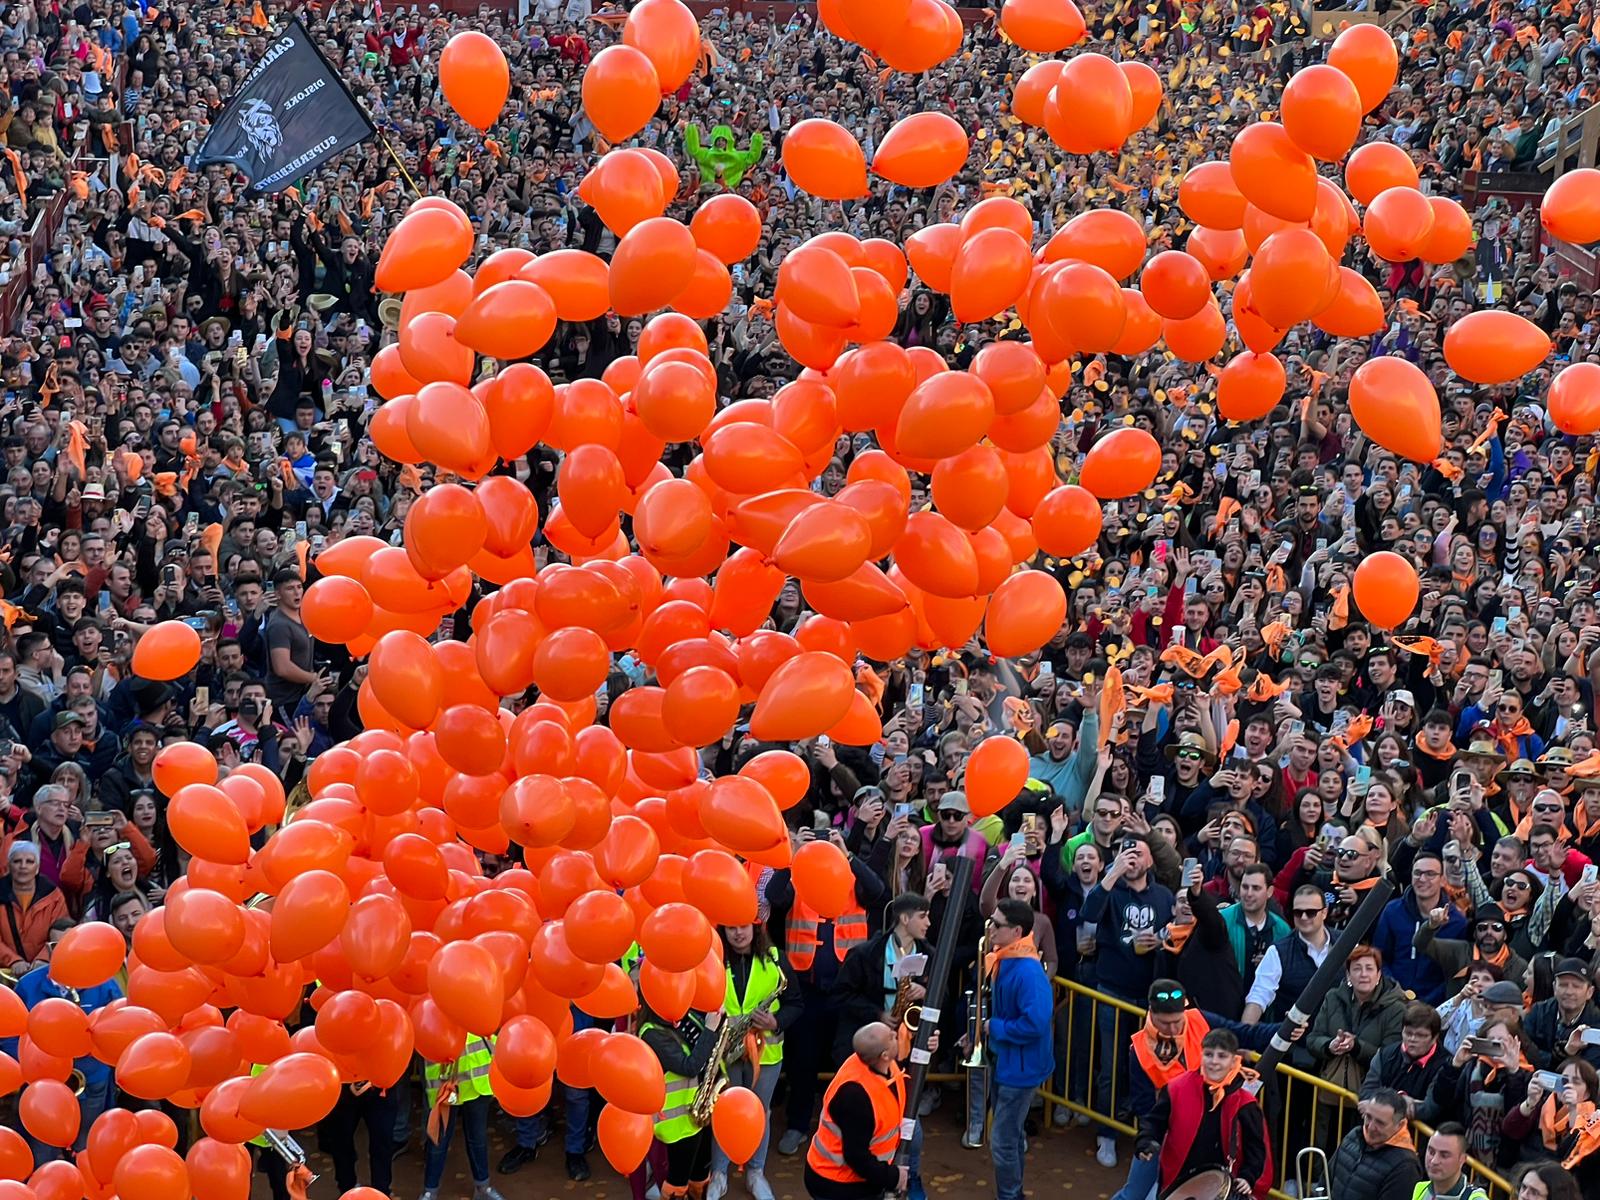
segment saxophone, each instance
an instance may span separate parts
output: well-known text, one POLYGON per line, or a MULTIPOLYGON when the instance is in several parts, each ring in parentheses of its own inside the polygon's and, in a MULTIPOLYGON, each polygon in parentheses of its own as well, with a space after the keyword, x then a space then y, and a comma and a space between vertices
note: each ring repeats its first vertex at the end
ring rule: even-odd
POLYGON ((725 1017, 718 1030, 718 1038, 690 1106, 690 1117, 698 1127, 704 1128, 710 1125, 715 1102, 721 1091, 727 1086, 726 1070, 744 1058, 747 1052, 747 1042, 754 1025, 754 1017, 760 1013, 771 1013, 788 983, 786 977, 780 972, 777 986, 771 994, 747 1013, 725 1017))

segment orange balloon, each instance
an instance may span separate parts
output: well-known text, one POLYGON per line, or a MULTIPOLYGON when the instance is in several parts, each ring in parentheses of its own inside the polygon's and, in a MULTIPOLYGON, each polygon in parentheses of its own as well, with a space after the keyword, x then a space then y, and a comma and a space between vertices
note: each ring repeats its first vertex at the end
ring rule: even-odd
POLYGON ((235 802, 214 785, 192 784, 179 790, 169 803, 167 817, 169 829, 177 843, 189 853, 210 862, 237 865, 246 863, 250 856, 249 830, 235 802))
POLYGON ((1162 317, 1178 320, 1184 320, 1197 314, 1211 298, 1211 280, 1207 269, 1195 258, 1181 251, 1164 251, 1154 256, 1145 264, 1140 280, 1140 290, 1151 309, 1162 317))
POLYGON ((1419 175, 1416 167, 1402 148, 1391 143, 1374 141, 1359 147, 1349 158, 1345 167, 1345 186, 1351 197, 1360 204, 1369 205, 1384 191, 1393 188, 1405 188, 1416 190, 1419 186, 1419 175))
POLYGON ((860 146, 848 131, 833 121, 821 118, 809 118, 794 125, 783 140, 782 155, 784 168, 793 184, 812 195, 827 200, 842 200, 860 198, 868 193, 865 159, 860 146))
POLYGON ((1421 583, 1412 564, 1400 555, 1390 551, 1378 551, 1365 556, 1355 570, 1352 580, 1352 594, 1361 613, 1376 626, 1385 629, 1394 629, 1409 619, 1418 601, 1421 583))
POLYGON ((1551 340, 1545 332, 1526 318, 1514 313, 1496 310, 1483 310, 1469 314, 1452 324, 1445 334, 1443 348, 1447 362, 1458 375, 1475 383, 1495 385, 1514 381, 1535 370, 1551 353, 1551 340))
POLYGON ((1352 416, 1364 433, 1375 442, 1397 454, 1421 463, 1431 462, 1439 453, 1441 434, 1441 413, 1436 392, 1430 380, 1420 369, 1404 359, 1393 357, 1369 358, 1355 373, 1349 387, 1349 399, 1352 416))
POLYGON ((135 645, 132 664, 135 674, 151 680, 173 680, 185 675, 198 664, 201 646, 198 633, 182 621, 172 620, 158 623, 141 635, 135 645))
POLYGON ((1229 163, 1214 161, 1198 164, 1187 171, 1180 183, 1178 195, 1179 205, 1187 216, 1198 224, 1217 230, 1233 230, 1241 228, 1247 202, 1235 181, 1229 163))
POLYGON ((639 944, 646 957, 664 971, 691 972, 712 949, 713 931, 705 916, 689 904, 673 902, 656 907, 641 923, 639 931, 639 944))
POLYGON ((1022 48, 1036 53, 1053 54, 1077 44, 1086 35, 1086 25, 1083 16, 1072 0, 1008 0, 1000 15, 1000 26, 1005 35, 1022 48))
POLYGON ((1127 60, 1118 64, 1129 86, 1133 101, 1130 132, 1145 128, 1154 118, 1160 107, 1163 96, 1163 90, 1160 78, 1152 68, 1139 61, 1127 60))
POLYGON ((1546 400, 1546 407, 1552 421, 1562 432, 1579 437, 1600 430, 1600 365, 1589 363, 1575 363, 1561 370, 1551 381, 1546 400))
POLYGON ((455 337, 461 344, 487 356, 505 360, 527 357, 538 352, 548 341, 555 328, 558 314, 553 299, 539 285, 520 279, 509 279, 489 288, 476 297, 456 321, 455 337))
POLYGON ((1054 59, 1046 59, 1029 67, 1015 84, 1011 100, 1012 113, 1025 124, 1038 128, 1044 126, 1046 105, 1059 78, 1064 62, 1054 59))
POLYGON ((872 164, 873 173, 900 185, 915 188, 933 187, 948 181, 962 169, 971 149, 966 132, 960 124, 947 114, 929 111, 906 116, 891 126, 877 147, 872 164))
MULTIPOLYGON (((727 1087, 718 1093, 712 1112, 712 1129, 717 1144, 732 1162, 743 1164, 754 1156, 766 1134, 767 1111, 759 1096, 746 1087, 727 1087)), ((1069 6, 1072 0, 1061 0, 1069 6)))
POLYGON ((620 1175, 629 1175, 642 1164, 652 1144, 654 1123, 653 1115, 628 1112, 612 1104, 606 1104, 600 1112, 597 1123, 597 1140, 608 1162, 620 1175))
MULTIPOLYGON (((195 1200, 248 1200, 252 1170, 252 1162, 249 1151, 243 1146, 230 1144, 207 1137, 196 1140, 189 1148, 185 1161, 190 1187, 195 1200)), ((346 1200, 365 1200, 352 1194, 372 1189, 353 1189, 345 1194, 346 1200)), ((368 1200, 377 1200, 383 1194, 375 1193, 368 1200)))
MULTIPOLYGON (((563 249, 546 253, 519 270, 516 277, 540 286, 555 303, 558 318, 565 321, 584 321, 596 319, 611 307, 609 268, 605 261, 582 250, 563 249)), ((625 232, 632 233, 635 225, 625 232)))
POLYGON ((190 1200, 192 1193, 188 1172, 183 1159, 172 1149, 159 1145, 145 1144, 134 1147, 117 1162, 112 1181, 118 1196, 130 1200, 190 1200))
POLYGON ((688 280, 695 265, 697 248, 691 232, 677 220, 661 217, 642 222, 627 233, 618 244, 609 268, 609 284, 612 307, 623 316, 637 315, 668 305, 688 280))
POLYGON ((797 897, 826 919, 836 919, 855 905, 855 883, 848 859, 830 840, 812 840, 801 845, 792 858, 791 873, 797 897))
POLYGON ((1065 63, 1045 108, 1045 126, 1051 137, 1064 151, 1075 154, 1118 150, 1133 128, 1133 95, 1128 79, 1115 61, 1091 51, 1076 54, 1065 63))
POLYGON ((1055 488, 1041 499, 1032 516, 1032 528, 1040 549, 1056 558, 1071 558, 1083 553, 1098 541, 1103 523, 1103 511, 1095 495, 1082 486, 1070 484, 1055 488))
POLYGON ((1431 234, 1435 213, 1428 197, 1409 187, 1392 187, 1381 192, 1369 203, 1363 222, 1363 233, 1370 247, 1379 257, 1391 262, 1406 262, 1419 256, 1431 234))
MULTIPOLYGON (((1027 752, 1023 744, 1011 737, 996 735, 987 738, 979 744, 968 760, 964 785, 973 816, 982 817, 998 812, 1017 798, 1028 781, 1029 765, 1027 752)), ((990 620, 995 619, 991 610, 990 620)))
POLYGON ((1553 237, 1577 244, 1586 244, 1600 240, 1600 171, 1593 168, 1579 168, 1561 174, 1551 185, 1542 198, 1539 214, 1541 224, 1553 237))
POLYGON ((423 728, 432 722, 440 707, 443 689, 442 671, 431 647, 422 637, 408 630, 394 630, 383 635, 373 647, 369 661, 369 678, 375 697, 387 712, 411 728, 423 728))
POLYGON ((974 532, 989 525, 1004 505, 1008 488, 1005 464, 993 447, 980 444, 972 447, 958 455, 943 459, 932 473, 930 490, 938 511, 963 529, 974 532))
POLYGON ((452 211, 437 207, 413 207, 394 229, 386 240, 375 271, 375 283, 379 290, 396 293, 434 286, 444 281, 466 262, 472 251, 475 234, 462 212, 452 204, 452 211))
POLYGON ((1453 263, 1471 248, 1473 234, 1471 218, 1460 204, 1446 197, 1429 196, 1428 201, 1433 210, 1434 221, 1429 234, 1418 254, 1424 261, 1441 264, 1453 263))
POLYGON ((1024 570, 1010 576, 993 592, 984 621, 987 642, 991 653, 999 656, 1012 657, 1034 652, 1056 635, 1066 617, 1066 598, 1060 583, 1051 575, 1043 571, 1024 570))
POLYGON ((1357 87, 1363 112, 1369 112, 1378 107, 1387 96, 1398 76, 1398 51, 1392 38, 1380 25, 1351 25, 1342 31, 1329 49, 1327 63, 1347 75, 1357 87))
POLYGON ((400 351, 397 343, 392 343, 379 350, 372 360, 370 371, 372 385, 381 397, 391 401, 400 395, 413 394, 422 386, 422 381, 416 379, 406 370, 400 358, 400 351))
POLYGON ((343 644, 358 638, 371 624, 374 608, 370 595, 358 581, 340 576, 327 576, 318 580, 304 591, 302 617, 307 630, 317 639, 328 643, 343 644))
POLYGON ((623 28, 622 41, 647 56, 654 67, 662 96, 676 92, 692 74, 701 50, 700 32, 694 13, 680 0, 642 0, 629 13, 623 28))
POLYGON ((1284 329, 1309 318, 1324 305, 1324 295, 1337 285, 1335 266, 1321 240, 1310 229, 1287 228, 1268 237, 1254 257, 1249 275, 1251 304, 1254 311, 1275 328, 1284 329))
POLYGON ((654 1115, 665 1105, 666 1085, 660 1061, 647 1044, 633 1034, 613 1033, 606 1036, 591 1058, 595 1087, 609 1104, 630 1112, 654 1115))
MULTIPOLYGON (((894 442, 900 454, 934 460, 951 457, 969 448, 988 432, 994 417, 994 398, 980 378, 968 373, 947 371, 933 376, 914 390, 900 413, 895 429, 894 442)), ((1007 231, 985 231, 1012 236, 1007 231)))
POLYGON ((1381 301, 1371 283, 1357 271, 1347 267, 1340 267, 1338 285, 1334 300, 1312 318, 1314 324, 1325 332, 1342 337, 1365 337, 1383 329, 1386 320, 1381 301))
POLYGON ((860 318, 860 297, 848 263, 836 253, 822 246, 807 244, 786 255, 779 269, 776 293, 779 304, 786 306, 797 316, 810 323, 841 328, 855 323, 860 318))
POLYGON ((1079 484, 1101 501, 1121 499, 1138 493, 1149 487, 1160 467, 1161 449, 1155 439, 1145 430, 1132 426, 1115 429, 1099 438, 1090 448, 1081 470, 1079 484))
POLYGON ((773 672, 761 689, 750 720, 752 735, 763 741, 796 741, 823 733, 847 715, 854 690, 854 678, 848 666, 831 654, 819 652, 803 652, 788 659, 773 672))
POLYGON ((722 263, 731 266, 749 257, 759 246, 761 225, 759 212, 750 201, 734 193, 724 193, 712 197, 700 204, 690 222, 690 232, 699 248, 710 252, 722 263))
POLYGON ((1244 235, 1236 230, 1218 230, 1205 227, 1197 227, 1191 231, 1185 248, 1206 270, 1210 279, 1217 282, 1237 276, 1248 260, 1249 251, 1244 235))
POLYGON ((1126 325, 1127 313, 1122 291, 1112 273, 1089 262, 1074 262, 1058 267, 1044 283, 1035 307, 1031 314, 1036 326, 1044 322, 1069 338, 1073 347, 1082 352, 1093 354, 1109 351, 1118 341, 1126 325))
POLYGON ((657 112, 663 90, 652 60, 641 50, 626 44, 613 44, 600 51, 590 62, 584 73, 581 88, 584 111, 601 135, 613 144, 625 141, 643 129, 657 112))
POLYGON ((126 944, 118 930, 105 922, 97 921, 80 924, 64 934, 50 956, 49 975, 52 980, 69 988, 84 989, 97 986, 112 978, 121 969, 126 953, 126 944))
POLYGON ((1047 244, 1044 251, 1044 261, 1051 263, 1075 259, 1098 266, 1118 280, 1125 280, 1138 271, 1145 257, 1146 235, 1141 225, 1127 213, 1113 209, 1091 209, 1072 218, 1047 244))
POLYGON ((1300 68, 1285 87, 1281 101, 1282 123, 1289 136, 1300 149, 1322 161, 1337 162, 1349 152, 1359 134, 1363 111, 1360 94, 1350 76, 1334 67, 1319 64, 1300 68))
POLYGON ((1256 354, 1248 351, 1234 357, 1223 370, 1218 379, 1218 411, 1228 420, 1251 421, 1266 417, 1282 400, 1287 381, 1286 369, 1272 353, 1256 354))
POLYGON ((935 291, 944 293, 949 291, 955 258, 964 239, 960 226, 950 223, 939 223, 925 226, 910 235, 905 244, 910 266, 927 286, 935 291))
POLYGON ((477 31, 465 30, 452 35, 441 54, 438 68, 440 84, 447 100, 462 118, 480 131, 487 131, 497 120, 509 94, 510 81, 508 64, 503 53, 491 38, 477 31))
POLYGON ((441 946, 429 961, 427 970, 428 992, 443 1013, 470 1033, 488 1037, 500 1027, 505 998, 505 981, 501 969, 488 949, 472 941, 458 941, 441 946))
POLYGON ((902 534, 893 547, 894 558, 899 569, 915 587, 935 595, 955 599, 970 597, 978 591, 978 563, 970 541, 960 529, 941 515, 929 512, 919 512, 909 516, 902 534))
MULTIPOLYGON (((1245 199, 1264 211, 1283 220, 1295 222, 1309 222, 1315 210, 1317 195, 1317 172, 1314 160, 1294 143, 1282 125, 1266 121, 1258 121, 1248 125, 1236 136, 1230 149, 1229 166, 1234 184, 1245 199)), ((1215 227, 1225 227, 1213 222, 1204 222, 1215 227)))
POLYGON ((958 322, 973 323, 989 319, 1014 305, 1022 296, 1029 283, 1033 266, 1032 252, 1028 241, 1009 228, 987 228, 968 238, 957 253, 952 269, 949 293, 953 312, 958 322))

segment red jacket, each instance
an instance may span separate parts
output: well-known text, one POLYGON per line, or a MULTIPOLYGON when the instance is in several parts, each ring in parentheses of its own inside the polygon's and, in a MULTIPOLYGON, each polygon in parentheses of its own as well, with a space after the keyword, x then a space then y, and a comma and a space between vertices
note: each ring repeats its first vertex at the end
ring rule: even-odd
MULTIPOLYGON (((1172 1081, 1167 1088, 1171 1117, 1159 1158, 1161 1191, 1166 1192, 1178 1181, 1205 1113, 1207 1085, 1198 1070, 1192 1070, 1172 1081)), ((1217 1165, 1232 1169, 1238 1158, 1238 1114, 1244 1107, 1255 1103, 1255 1098, 1243 1087, 1237 1087, 1223 1098, 1220 1113, 1220 1124, 1229 1162, 1217 1165)), ((1273 1179, 1273 1162, 1270 1137, 1265 1137, 1265 1165, 1258 1179, 1251 1181, 1256 1200, 1267 1200, 1273 1179)))

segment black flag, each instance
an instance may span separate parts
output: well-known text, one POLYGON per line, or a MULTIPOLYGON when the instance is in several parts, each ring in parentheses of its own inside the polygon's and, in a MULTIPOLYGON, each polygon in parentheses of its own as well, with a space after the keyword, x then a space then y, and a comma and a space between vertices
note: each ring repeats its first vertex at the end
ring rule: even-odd
POLYGON ((249 192, 278 193, 324 162, 374 135, 374 126, 313 43, 309 32, 293 17, 285 28, 271 36, 268 50, 247 74, 235 96, 216 120, 190 162, 193 168, 223 161, 235 165, 250 181, 249 192))

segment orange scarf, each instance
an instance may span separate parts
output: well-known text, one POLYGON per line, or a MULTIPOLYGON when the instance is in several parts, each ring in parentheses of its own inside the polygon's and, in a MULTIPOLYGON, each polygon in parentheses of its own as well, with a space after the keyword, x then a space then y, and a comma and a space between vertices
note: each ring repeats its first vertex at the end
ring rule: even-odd
POLYGON ((1519 739, 1532 734, 1534 730, 1526 717, 1522 716, 1508 729, 1503 729, 1496 723, 1491 722, 1487 726, 1487 731, 1499 745, 1509 760, 1514 760, 1520 756, 1519 739))
POLYGON ((1446 750, 1441 752, 1432 750, 1424 741, 1423 734, 1419 732, 1414 738, 1414 745, 1417 750, 1428 757, 1440 761, 1449 761, 1455 758, 1457 750, 1453 744, 1448 745, 1446 750))
POLYGON ((1196 926, 1194 922, 1183 924, 1174 923, 1167 924, 1166 931, 1166 948, 1175 955, 1181 951, 1195 930, 1196 926))
POLYGON ((1039 954, 1031 933, 1021 937, 1009 945, 990 952, 985 955, 984 970, 986 977, 992 977, 996 975, 999 963, 1002 959, 1028 957, 1038 958, 1039 954))
POLYGON ((1221 1104, 1229 1087, 1237 1080, 1253 1081, 1259 1077, 1258 1073, 1243 1066, 1242 1058, 1236 1056, 1228 1074, 1219 1082, 1214 1083, 1201 1074, 1209 1092, 1210 1108, 1215 1109, 1221 1104))
POLYGON ((1384 1145, 1397 1147, 1415 1153, 1415 1145, 1408 1121, 1402 1120, 1396 1132, 1387 1141, 1384 1145))
POLYGON ((1481 963, 1489 963, 1503 970, 1510 957, 1509 945, 1505 944, 1494 956, 1485 956, 1477 946, 1473 945, 1472 958, 1470 962, 1457 973, 1456 978, 1465 977, 1472 968, 1481 963))
MULTIPOLYGON (((1570 1118, 1571 1111, 1566 1105, 1558 1105, 1555 1095, 1547 1095, 1542 1104, 1539 1115, 1539 1124, 1545 1148, 1552 1152, 1556 1151, 1564 1135, 1573 1127, 1570 1118)), ((1588 1101, 1579 1103, 1576 1107, 1579 1127, 1587 1128, 1594 1120, 1596 1113, 1595 1105, 1588 1101)))
MULTIPOLYGON (((1489 1069, 1484 1078, 1484 1085, 1491 1083, 1496 1077, 1499 1071, 1504 1065, 1500 1059, 1479 1054, 1478 1058, 1480 1062, 1489 1067, 1489 1069)), ((1535 1069, 1519 1049, 1519 1060, 1517 1069, 1530 1073, 1535 1069)))

